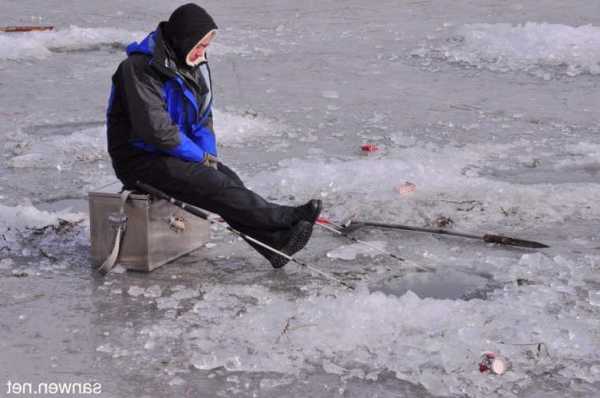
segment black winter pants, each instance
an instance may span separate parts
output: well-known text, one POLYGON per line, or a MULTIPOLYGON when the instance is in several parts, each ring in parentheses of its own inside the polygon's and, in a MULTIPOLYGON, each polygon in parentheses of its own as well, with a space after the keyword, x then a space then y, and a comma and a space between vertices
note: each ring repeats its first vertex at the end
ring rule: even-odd
MULTIPOLYGON (((184 161, 174 157, 150 154, 129 162, 123 167, 113 163, 118 178, 130 189, 136 189, 135 182, 138 180, 151 185, 177 199, 220 215, 231 227, 277 249, 281 249, 289 240, 292 228, 301 218, 295 207, 280 205, 265 200, 261 196, 246 188, 235 172, 220 162, 217 170, 198 163, 184 161)), ((246 241, 260 253, 264 255, 269 251, 251 242, 246 241)))

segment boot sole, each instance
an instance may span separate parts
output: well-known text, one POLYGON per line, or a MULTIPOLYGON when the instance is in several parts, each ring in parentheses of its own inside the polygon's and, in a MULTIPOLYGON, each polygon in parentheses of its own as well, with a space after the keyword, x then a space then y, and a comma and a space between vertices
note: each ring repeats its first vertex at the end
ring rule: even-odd
MULTIPOLYGON (((313 226, 314 225, 307 221, 300 221, 297 227, 299 230, 280 251, 290 256, 296 253, 306 246, 312 235, 313 226)), ((291 260, 275 253, 272 253, 272 256, 268 260, 274 268, 280 268, 286 265, 291 260)))

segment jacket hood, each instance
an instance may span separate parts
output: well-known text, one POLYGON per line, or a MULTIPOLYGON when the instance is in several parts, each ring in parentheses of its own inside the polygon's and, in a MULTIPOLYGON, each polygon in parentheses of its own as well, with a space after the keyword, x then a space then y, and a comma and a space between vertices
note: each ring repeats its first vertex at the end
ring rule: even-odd
POLYGON ((166 40, 176 56, 179 63, 184 64, 189 53, 200 40, 210 32, 217 29, 217 25, 205 9, 193 3, 188 3, 177 8, 171 15, 164 27, 163 33, 166 40))

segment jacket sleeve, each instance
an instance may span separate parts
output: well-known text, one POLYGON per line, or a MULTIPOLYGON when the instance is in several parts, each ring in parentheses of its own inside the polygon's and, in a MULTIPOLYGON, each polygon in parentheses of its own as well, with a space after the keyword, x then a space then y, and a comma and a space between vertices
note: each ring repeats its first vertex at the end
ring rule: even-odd
POLYGON ((216 138, 213 129, 212 119, 212 115, 209 115, 204 123, 193 126, 191 134, 191 138, 195 144, 211 155, 217 158, 217 149, 216 138))
POLYGON ((173 123, 166 109, 160 81, 135 67, 132 62, 125 62, 122 66, 122 78, 129 115, 135 135, 143 141, 142 145, 138 143, 137 147, 148 150, 156 149, 168 154, 185 160, 199 162, 204 160, 207 154, 173 123))

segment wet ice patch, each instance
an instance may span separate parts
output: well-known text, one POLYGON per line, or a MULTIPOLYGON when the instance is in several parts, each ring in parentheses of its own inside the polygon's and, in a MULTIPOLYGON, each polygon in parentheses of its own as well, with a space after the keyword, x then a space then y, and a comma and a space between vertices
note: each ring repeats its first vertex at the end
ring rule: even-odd
POLYGON ((207 53, 208 54, 222 56, 230 54, 242 56, 249 56, 254 52, 246 46, 239 46, 221 43, 221 42, 216 41, 211 44, 210 48, 207 53))
POLYGON ((556 73, 574 76, 585 74, 600 75, 600 27, 588 25, 578 27, 556 24, 527 22, 521 25, 513 25, 508 23, 490 24, 481 23, 464 25, 456 29, 447 40, 431 42, 412 52, 413 56, 430 60, 440 60, 498 72, 525 71, 548 80, 556 73))
POLYGON ((133 32, 121 29, 111 28, 84 28, 76 26, 54 31, 15 33, 0 33, 0 59, 14 60, 29 59, 42 59, 48 57, 54 52, 83 51, 95 50, 105 47, 116 47, 123 48, 131 42, 145 36, 144 32, 133 32))
MULTIPOLYGON (((162 293, 162 288, 158 285, 153 285, 147 288, 145 288, 133 285, 134 286, 130 286, 127 292, 130 296, 135 297, 141 296, 149 298, 156 298, 160 297, 162 293)), ((119 292, 120 294, 120 289, 119 292)))
POLYGON ((185 288, 183 285, 178 285, 172 288, 173 293, 171 295, 162 297, 154 295, 156 297, 156 304, 158 309, 174 309, 179 308, 182 301, 197 297, 201 294, 198 289, 185 288))
POLYGON ((0 270, 10 270, 14 266, 14 262, 12 259, 8 258, 3 258, 5 259, 0 260, 0 270))
POLYGON ((556 185, 568 183, 584 183, 588 182, 594 184, 599 181, 600 171, 600 145, 589 141, 582 141, 576 144, 566 144, 562 143, 560 148, 538 148, 533 148, 526 144, 528 153, 518 157, 512 162, 505 161, 504 164, 491 165, 482 173, 516 184, 526 184, 531 185, 535 184, 550 183, 556 185))
POLYGON ((567 159, 560 159, 554 166, 555 170, 560 171, 562 170, 569 171, 583 170, 595 176, 600 175, 600 145, 589 142, 580 142, 579 144, 573 145, 567 145, 565 149, 571 154, 571 157, 567 159))

